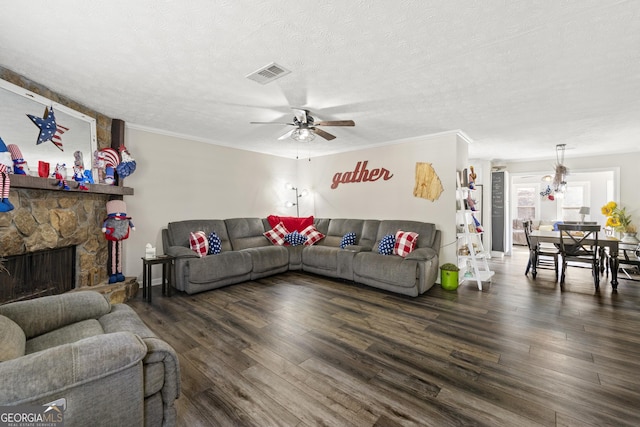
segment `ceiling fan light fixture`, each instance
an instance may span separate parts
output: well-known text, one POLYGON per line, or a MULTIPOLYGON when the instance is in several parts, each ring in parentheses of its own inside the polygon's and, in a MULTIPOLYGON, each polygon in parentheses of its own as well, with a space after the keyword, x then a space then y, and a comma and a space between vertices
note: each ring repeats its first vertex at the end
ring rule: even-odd
POLYGON ((307 128, 297 128, 299 129, 294 129, 290 136, 293 140, 300 142, 310 142, 314 140, 315 138, 315 133, 311 130, 307 128))

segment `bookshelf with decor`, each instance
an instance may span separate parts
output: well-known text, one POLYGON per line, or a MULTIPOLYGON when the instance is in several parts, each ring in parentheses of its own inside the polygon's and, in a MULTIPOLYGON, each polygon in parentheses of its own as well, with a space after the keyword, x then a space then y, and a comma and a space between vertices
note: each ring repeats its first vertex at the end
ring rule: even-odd
POLYGON ((456 216, 456 227, 457 245, 456 249, 458 266, 460 268, 459 277, 460 285, 465 281, 476 281, 479 290, 483 290, 483 282, 488 282, 494 274, 490 269, 488 263, 490 252, 484 248, 483 241, 483 231, 481 223, 476 217, 475 203, 473 195, 476 190, 473 181, 467 182, 466 176, 463 183, 458 177, 457 188, 457 202, 458 206, 456 216))

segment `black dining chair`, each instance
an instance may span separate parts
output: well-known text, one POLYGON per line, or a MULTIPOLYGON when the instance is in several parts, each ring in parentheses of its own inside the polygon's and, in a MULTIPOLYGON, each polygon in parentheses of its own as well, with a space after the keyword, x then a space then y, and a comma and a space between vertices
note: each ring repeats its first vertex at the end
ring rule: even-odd
POLYGON ((585 268, 585 263, 591 270, 595 288, 599 289, 600 267, 600 253, 598 243, 598 234, 601 228, 598 224, 559 224, 558 229, 560 233, 560 251, 562 258, 562 266, 560 282, 562 286, 565 281, 566 271, 568 266, 585 268))
POLYGON ((640 244, 633 244, 621 243, 620 245, 618 258, 619 272, 623 272, 623 276, 618 275, 618 277, 624 279, 632 281, 640 281, 640 244))
MULTIPOLYGON (((530 253, 529 260, 524 274, 527 275, 531 269, 532 265, 532 259, 536 259, 536 269, 551 269, 555 271, 555 279, 558 280, 559 253, 557 248, 553 247, 546 247, 540 244, 534 244, 531 242, 530 235, 532 228, 530 221, 523 221, 523 226, 526 240, 530 253)), ((532 273, 533 277, 536 278, 536 273, 532 273)))

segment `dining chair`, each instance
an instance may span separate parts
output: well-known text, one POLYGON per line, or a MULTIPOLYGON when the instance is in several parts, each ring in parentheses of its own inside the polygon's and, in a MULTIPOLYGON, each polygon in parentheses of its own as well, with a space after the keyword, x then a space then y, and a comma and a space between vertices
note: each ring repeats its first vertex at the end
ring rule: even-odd
POLYGON ((640 245, 621 243, 620 245, 618 259, 619 271, 625 275, 617 277, 632 281, 640 281, 640 245))
POLYGON ((568 266, 583 267, 586 263, 591 270, 595 288, 599 289, 600 267, 600 252, 598 244, 598 234, 601 228, 598 224, 559 224, 558 229, 560 233, 560 251, 562 258, 562 266, 560 282, 562 287, 565 281, 566 271, 568 266))
MULTIPOLYGON (((607 248, 603 246, 599 246, 599 270, 601 274, 604 274, 606 269, 607 276, 609 273, 609 255, 607 252, 607 248)), ((594 225, 599 223, 596 221, 564 221, 563 224, 583 224, 594 225)), ((558 247, 559 249, 559 244, 558 247)))
MULTIPOLYGON (((531 241, 530 236, 532 228, 530 221, 523 221, 523 226, 526 240, 530 253, 529 260, 525 271, 525 275, 528 274, 532 266, 532 259, 536 259, 536 269, 553 269, 555 272, 555 279, 558 280, 559 253, 558 248, 546 246, 546 247, 539 243, 534 245, 531 241)), ((536 277, 536 273, 532 273, 534 278, 536 277)))

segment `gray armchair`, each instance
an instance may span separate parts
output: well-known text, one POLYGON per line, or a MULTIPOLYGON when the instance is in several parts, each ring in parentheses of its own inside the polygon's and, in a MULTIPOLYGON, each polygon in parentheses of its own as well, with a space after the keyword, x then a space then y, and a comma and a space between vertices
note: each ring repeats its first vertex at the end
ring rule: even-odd
POLYGON ((180 379, 178 360, 174 350, 150 331, 131 308, 123 304, 111 305, 101 294, 91 291, 81 291, 23 301, 0 306, 0 405, 15 405, 24 404, 39 405, 65 398, 64 421, 66 426, 116 426, 171 426, 176 424, 175 400, 179 397, 180 379))

